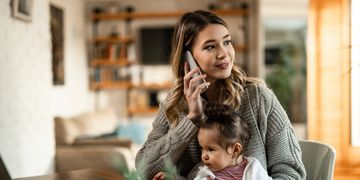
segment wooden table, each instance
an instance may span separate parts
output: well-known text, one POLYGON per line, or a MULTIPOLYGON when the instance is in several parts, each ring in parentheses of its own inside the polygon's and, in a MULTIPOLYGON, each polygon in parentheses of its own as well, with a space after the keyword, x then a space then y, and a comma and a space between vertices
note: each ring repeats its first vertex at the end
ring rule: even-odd
POLYGON ((63 172, 46 175, 21 178, 15 179, 18 180, 123 180, 124 178, 118 174, 112 172, 108 172, 103 170, 85 169, 81 169, 79 170, 75 170, 67 172, 63 172))

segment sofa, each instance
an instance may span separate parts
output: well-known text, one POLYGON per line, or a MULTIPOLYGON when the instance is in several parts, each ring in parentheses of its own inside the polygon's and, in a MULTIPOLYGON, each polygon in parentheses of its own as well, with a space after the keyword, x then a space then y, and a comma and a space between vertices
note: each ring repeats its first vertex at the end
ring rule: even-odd
POLYGON ((97 111, 84 113, 71 117, 66 118, 58 116, 54 119, 56 145, 55 166, 57 172, 64 172, 79 169, 90 168, 115 172, 119 173, 125 168, 129 169, 134 168, 134 161, 135 153, 132 149, 132 141, 130 138, 120 137, 116 136, 116 130, 118 126, 118 118, 115 111, 111 107, 97 111))

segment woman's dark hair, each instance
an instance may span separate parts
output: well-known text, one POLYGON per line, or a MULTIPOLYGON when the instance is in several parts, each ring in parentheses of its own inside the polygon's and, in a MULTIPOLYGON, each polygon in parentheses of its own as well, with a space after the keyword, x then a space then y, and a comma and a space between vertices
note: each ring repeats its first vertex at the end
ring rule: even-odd
POLYGON ((216 125, 219 127, 219 131, 221 136, 218 143, 225 149, 230 146, 238 142, 242 145, 242 152, 246 147, 248 143, 250 136, 250 131, 248 125, 240 116, 240 115, 229 106, 228 105, 214 104, 210 103, 206 105, 204 112, 206 116, 205 120, 202 120, 199 127, 201 128, 210 129, 216 125))

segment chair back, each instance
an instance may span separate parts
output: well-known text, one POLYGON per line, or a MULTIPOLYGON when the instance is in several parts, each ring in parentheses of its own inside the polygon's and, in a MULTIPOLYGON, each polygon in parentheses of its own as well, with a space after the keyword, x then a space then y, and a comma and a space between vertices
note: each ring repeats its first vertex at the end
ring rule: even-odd
POLYGON ((302 159, 306 170, 307 176, 306 180, 332 180, 333 178, 335 162, 336 150, 330 145, 314 141, 304 140, 300 140, 299 142, 302 152, 302 159))
POLYGON ((10 180, 12 179, 6 167, 4 162, 3 161, 1 157, 1 154, 0 156, 0 179, 3 180, 10 180))

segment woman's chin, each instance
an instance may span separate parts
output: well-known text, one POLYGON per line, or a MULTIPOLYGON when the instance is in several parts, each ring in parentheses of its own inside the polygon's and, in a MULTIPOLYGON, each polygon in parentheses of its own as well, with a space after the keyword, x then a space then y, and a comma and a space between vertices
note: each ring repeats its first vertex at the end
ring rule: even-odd
MULTIPOLYGON (((213 75, 215 76, 210 76, 211 77, 207 78, 207 81, 211 79, 214 80, 221 80, 229 78, 231 74, 231 71, 223 73, 220 74, 220 73, 213 75)), ((207 75, 209 76, 209 74, 207 75)))
POLYGON ((231 73, 230 72, 225 74, 219 75, 217 79, 226 79, 230 77, 231 73))

